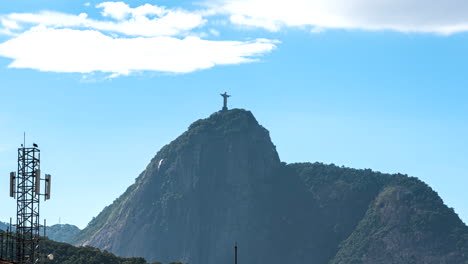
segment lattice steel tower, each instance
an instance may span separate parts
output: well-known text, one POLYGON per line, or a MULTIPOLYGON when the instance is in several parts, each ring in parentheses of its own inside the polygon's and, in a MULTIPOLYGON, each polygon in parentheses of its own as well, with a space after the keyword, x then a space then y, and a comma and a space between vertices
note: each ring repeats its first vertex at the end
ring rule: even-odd
POLYGON ((17 213, 16 230, 17 236, 16 249, 17 257, 16 262, 22 264, 36 264, 42 262, 43 258, 39 256, 40 228, 46 226, 40 224, 40 217, 39 213, 40 205, 40 196, 44 195, 47 201, 50 197, 50 175, 45 174, 45 179, 41 179, 40 166, 40 151, 37 145, 34 143, 32 148, 27 148, 23 145, 18 150, 18 170, 17 175, 13 172, 11 173, 10 196, 17 198, 17 213), (41 180, 45 180, 45 194, 40 194, 40 184, 41 180))

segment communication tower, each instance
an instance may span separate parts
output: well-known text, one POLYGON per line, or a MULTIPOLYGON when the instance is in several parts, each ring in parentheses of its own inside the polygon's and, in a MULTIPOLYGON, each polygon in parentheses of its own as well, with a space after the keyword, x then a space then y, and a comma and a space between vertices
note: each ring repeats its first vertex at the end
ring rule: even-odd
POLYGON ((18 161, 17 172, 10 172, 10 196, 17 200, 16 237, 16 259, 11 261, 21 264, 34 264, 41 263, 43 258, 39 255, 40 235, 40 228, 44 228, 45 235, 45 220, 43 225, 40 224, 40 196, 44 196, 44 200, 50 200, 51 176, 46 173, 44 178, 41 178, 40 161, 40 150, 36 143, 31 147, 27 148, 22 144, 21 148, 18 148, 18 161), (41 181, 44 181, 45 192, 41 194, 41 181))

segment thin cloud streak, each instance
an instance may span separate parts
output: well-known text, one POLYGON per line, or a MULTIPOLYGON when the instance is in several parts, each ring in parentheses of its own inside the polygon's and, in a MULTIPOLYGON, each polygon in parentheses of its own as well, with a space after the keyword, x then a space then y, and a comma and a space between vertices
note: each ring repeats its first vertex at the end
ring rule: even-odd
MULTIPOLYGON (((147 17, 154 14, 141 12, 125 19, 121 19, 112 21, 106 21, 90 19, 86 13, 82 13, 78 15, 65 14, 58 12, 44 11, 37 13, 15 13, 4 16, 1 20, 3 28, 12 32, 16 32, 31 24, 59 28, 83 28, 122 34, 129 36, 142 36, 146 37, 165 36, 172 36, 181 35, 203 25, 205 22, 201 15, 180 10, 167 10, 163 8, 159 8, 161 11, 158 17, 154 18, 147 17)), ((123 14, 112 13, 108 10, 102 12, 103 15, 115 17, 118 16, 125 16, 123 14)))
POLYGON ((323 29, 353 29, 375 31, 388 30, 411 33, 431 33, 448 35, 468 31, 468 2, 461 0, 439 0, 435 1, 417 0, 304 0, 273 1, 264 0, 214 0, 206 4, 211 8, 217 10, 217 13, 222 13, 229 16, 231 23, 235 24, 262 28, 274 32, 287 27, 317 27, 323 29))

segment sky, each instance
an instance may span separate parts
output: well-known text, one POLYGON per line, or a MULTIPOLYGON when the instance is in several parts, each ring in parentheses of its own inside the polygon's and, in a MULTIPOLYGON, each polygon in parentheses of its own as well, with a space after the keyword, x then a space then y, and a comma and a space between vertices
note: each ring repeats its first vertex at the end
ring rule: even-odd
POLYGON ((127 1, 123 2, 43 0, 23 0, 0 2, 0 176, 0 222, 15 216, 16 202, 8 196, 8 172, 16 170, 17 150, 26 132, 26 145, 37 143, 41 150, 41 171, 53 176, 51 201, 41 202, 41 215, 49 224, 70 223, 82 228, 106 206, 110 204, 132 184, 158 150, 186 130, 191 123, 221 109, 222 99, 219 94, 226 91, 230 94, 229 107, 251 110, 261 124, 267 128, 282 160, 289 163, 310 161, 391 173, 401 173, 417 177, 430 185, 464 222, 468 223, 468 196, 464 188, 468 185, 468 64, 468 2, 459 0, 432 1, 414 0, 281 0, 127 1))

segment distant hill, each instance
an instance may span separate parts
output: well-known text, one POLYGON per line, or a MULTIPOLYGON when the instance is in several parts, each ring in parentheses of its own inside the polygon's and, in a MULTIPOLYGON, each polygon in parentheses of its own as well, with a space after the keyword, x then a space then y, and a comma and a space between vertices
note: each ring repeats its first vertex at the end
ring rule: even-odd
MULTIPOLYGON (((46 236, 50 239, 59 242, 64 242, 69 243, 80 230, 79 228, 73 225, 67 224, 55 224, 57 225, 48 226, 46 230, 46 236)), ((6 231, 6 230, 9 225, 9 223, 1 222, 0 220, 0 230, 2 230, 6 231)), ((43 234, 43 230, 41 227, 40 232, 41 236, 43 234)), ((13 231, 15 231, 15 229, 13 226, 13 231)))
POLYGON ((72 225, 68 224, 55 224, 57 225, 48 226, 46 230, 46 236, 50 239, 55 241, 60 242, 70 243, 74 237, 80 230, 77 226, 72 225))
POLYGON ((2 230, 6 231, 7 227, 8 229, 9 224, 4 222, 1 222, 0 220, 0 230, 2 230))
POLYGON ((288 164, 281 162, 267 130, 260 125, 249 111, 236 109, 216 113, 205 119, 196 121, 181 136, 162 148, 128 189, 75 236, 74 243, 99 247, 123 256, 141 256, 151 261, 158 260, 166 262, 174 260, 196 264, 232 263, 234 241, 239 243, 239 261, 244 264, 268 263, 361 264, 419 263, 430 264, 468 264, 468 228, 429 186, 416 178, 400 174, 391 175, 367 170, 359 170, 318 163, 306 163, 288 164))

